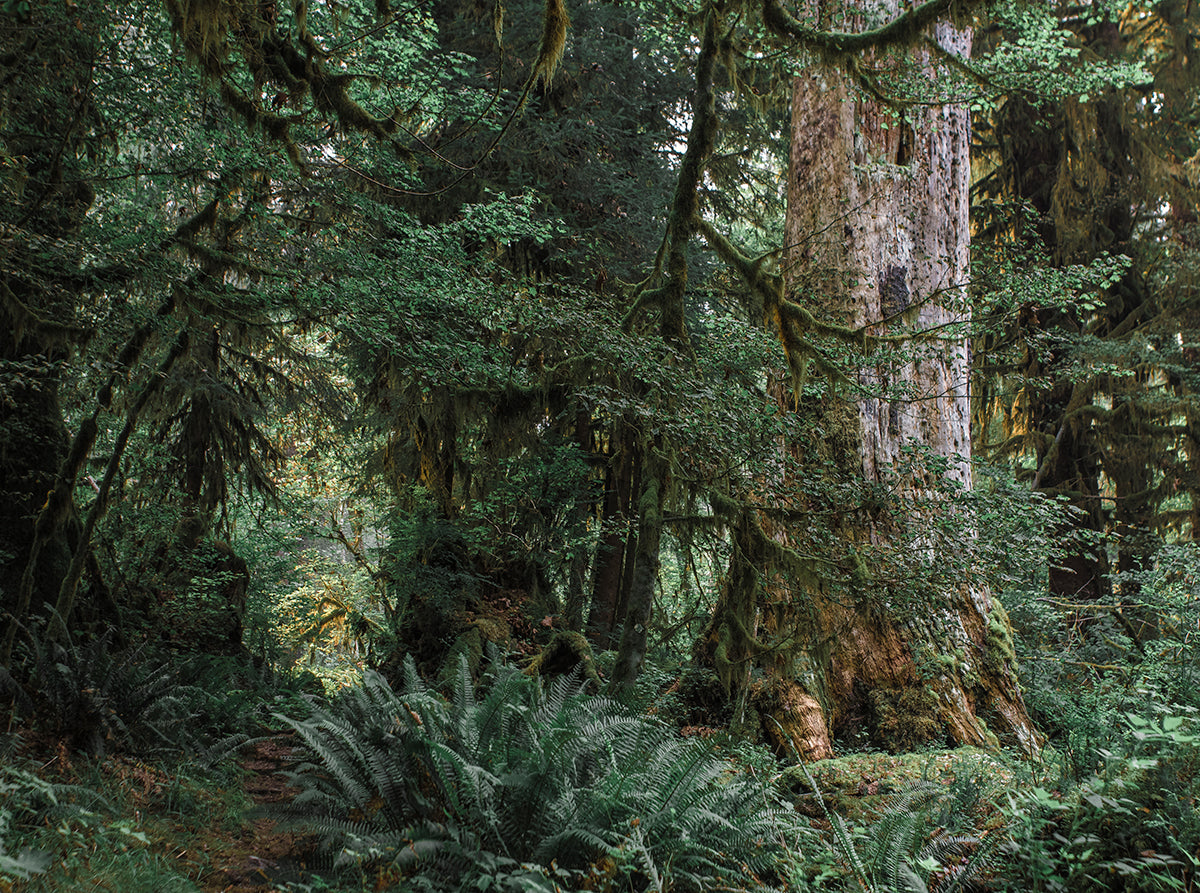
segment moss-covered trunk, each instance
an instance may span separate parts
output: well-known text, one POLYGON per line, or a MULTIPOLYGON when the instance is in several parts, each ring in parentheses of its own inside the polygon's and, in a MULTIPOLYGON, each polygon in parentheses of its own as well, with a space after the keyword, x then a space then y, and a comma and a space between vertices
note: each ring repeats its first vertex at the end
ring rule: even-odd
POLYGON ((600 525, 600 532, 594 566, 591 605, 588 618, 588 637, 601 650, 609 648, 619 627, 623 590, 623 568, 633 562, 625 560, 636 548, 636 538, 628 529, 628 520, 632 513, 632 496, 638 462, 631 430, 619 421, 611 434, 600 525))
POLYGON ((22 620, 54 603, 71 560, 78 523, 72 496, 74 482, 95 436, 90 433, 78 441, 80 449, 68 457, 68 438, 59 401, 60 365, 83 334, 76 326, 76 281, 82 252, 71 240, 94 198, 86 168, 86 146, 94 139, 91 71, 96 29, 89 10, 61 4, 33 4, 25 22, 10 10, 0 15, 0 143, 7 163, 1 184, 6 199, 0 203, 0 424, 0 622, 9 614, 22 620))
MULTIPOLYGON (((907 445, 915 442, 946 463, 950 476, 968 487, 971 481, 967 343, 949 324, 964 319, 969 257, 968 207, 970 124, 968 111, 953 105, 910 107, 898 121, 887 107, 859 92, 838 68, 814 67, 795 81, 786 243, 790 247, 788 288, 828 320, 882 335, 897 333, 900 324, 939 335, 910 343, 911 352, 903 359, 863 356, 857 379, 865 398, 847 392, 829 399, 823 409, 826 431, 834 426, 866 483, 886 486, 907 445)), ((835 599, 819 591, 796 609, 807 615, 795 623, 811 646, 771 667, 773 682, 759 701, 765 729, 810 758, 829 756, 835 732, 862 723, 880 743, 897 748, 947 740, 978 745, 994 741, 993 731, 1030 749, 1037 745, 1015 677, 1007 618, 982 588, 965 584, 926 594, 918 610, 900 611, 868 568, 852 599, 835 599)), ((864 517, 845 521, 845 539, 879 546, 889 531, 864 517)), ((934 26, 934 38, 949 52, 968 55, 971 35, 944 23, 934 26)), ((915 475, 908 485, 914 493, 922 484, 915 475)))

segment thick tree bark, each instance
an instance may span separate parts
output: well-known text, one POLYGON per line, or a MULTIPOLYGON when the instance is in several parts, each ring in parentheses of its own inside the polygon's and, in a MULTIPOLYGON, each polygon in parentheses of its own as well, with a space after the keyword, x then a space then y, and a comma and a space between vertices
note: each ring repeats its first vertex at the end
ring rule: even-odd
MULTIPOLYGON (((863 97, 840 70, 822 65, 799 77, 794 83, 791 168, 788 184, 789 293, 819 303, 818 316, 879 335, 895 332, 898 320, 938 336, 911 344, 915 356, 908 362, 864 358, 858 380, 870 397, 834 397, 824 408, 824 430, 835 433, 866 483, 884 482, 901 461, 903 448, 914 441, 947 461, 951 476, 967 487, 971 483, 967 347, 965 337, 942 327, 963 318, 962 290, 968 278, 969 113, 954 105, 910 107, 899 122, 875 100, 863 97)), ((814 595, 805 635, 814 646, 786 666, 778 666, 772 697, 759 707, 770 716, 764 730, 808 758, 829 757, 835 730, 856 717, 865 718, 882 743, 952 740, 976 745, 994 742, 993 731, 1031 751, 1038 745, 1014 675, 1007 619, 982 588, 966 584, 932 595, 923 610, 902 617, 890 605, 886 590, 873 587, 869 576, 850 601, 814 595)), ((971 36, 944 23, 934 26, 935 39, 949 52, 967 55, 971 36)), ((848 523, 844 536, 860 543, 879 542, 887 529, 848 523)), ((916 493, 921 480, 907 483, 916 493)))

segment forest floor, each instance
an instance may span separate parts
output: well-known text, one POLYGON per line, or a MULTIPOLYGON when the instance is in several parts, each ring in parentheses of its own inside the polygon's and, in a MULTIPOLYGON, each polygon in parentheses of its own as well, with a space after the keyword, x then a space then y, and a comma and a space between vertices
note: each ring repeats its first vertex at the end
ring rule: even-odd
MULTIPOLYGON (((76 807, 30 831, 30 837, 16 844, 51 857, 43 872, 14 883, 0 876, 0 893, 57 893, 61 890, 120 890, 124 893, 277 893, 325 890, 366 891, 396 888, 395 866, 357 874, 334 873, 315 836, 290 827, 278 809, 296 796, 285 775, 302 747, 297 736, 285 733, 251 740, 235 756, 214 767, 194 762, 155 764, 120 754, 93 760, 72 754, 66 743, 37 738, 34 749, 23 754, 34 762, 76 807)), ((1057 763, 1019 764, 1010 755, 965 747, 894 755, 877 752, 856 752, 801 766, 783 766, 775 782, 814 830, 829 833, 836 815, 852 830, 853 847, 870 853, 868 831, 886 815, 929 801, 937 807, 928 813, 929 827, 911 828, 916 840, 999 839, 1009 834, 1009 811, 1021 807, 1021 790, 1040 783, 1050 789, 1057 763)), ((1147 849, 1126 860, 1133 871, 1161 878, 1183 862, 1167 861, 1147 849)), ((812 874, 845 871, 846 855, 831 842, 805 870, 812 874)), ((1070 808, 1070 801, 1061 798, 1047 804, 1062 812, 1070 808)), ((1057 852, 1058 843, 1049 840, 1047 853, 1057 852)), ((1025 845, 1043 846, 1031 837, 1025 845)))
POLYGON ((313 836, 282 828, 269 814, 272 807, 289 801, 295 794, 281 774, 291 761, 292 747, 289 738, 273 737, 254 741, 238 761, 244 773, 242 789, 253 806, 244 816, 242 827, 235 832, 227 832, 211 839, 210 869, 199 879, 202 889, 216 893, 265 893, 279 889, 285 882, 300 880, 317 845, 313 836))
MULTIPOLYGON (((98 799, 59 824, 45 823, 39 837, 29 840, 32 849, 57 854, 45 873, 15 885, 0 883, 0 893, 44 893, 78 889, 120 889, 130 893, 177 891, 212 893, 260 893, 328 889, 387 889, 392 879, 389 872, 354 879, 338 878, 332 888, 328 854, 320 852, 316 836, 288 826, 278 810, 297 794, 285 776, 301 744, 294 734, 282 733, 251 740, 231 760, 214 767, 191 762, 156 764, 119 754, 93 760, 73 754, 67 743, 29 734, 26 754, 56 783, 71 789, 69 801, 90 790, 98 799)), ((959 805, 973 805, 974 819, 991 828, 1002 824, 998 809, 1001 793, 1017 783, 1011 762, 1001 755, 971 747, 895 755, 873 752, 858 753, 782 770, 782 787, 814 828, 828 828, 831 813, 841 816, 852 826, 867 827, 912 791, 931 785, 959 805)))

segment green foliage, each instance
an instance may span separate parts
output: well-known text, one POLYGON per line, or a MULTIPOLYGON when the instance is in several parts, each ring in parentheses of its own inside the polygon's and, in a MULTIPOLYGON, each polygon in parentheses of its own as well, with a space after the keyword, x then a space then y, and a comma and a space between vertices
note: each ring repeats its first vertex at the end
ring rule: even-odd
MULTIPOLYGON (((1086 64, 1079 64, 1084 51, 1078 44, 1075 33, 1062 25, 1057 9, 1050 5, 1007 0, 994 7, 995 24, 1006 31, 1007 39, 985 56, 978 69, 999 95, 1023 92, 1046 98, 1077 97, 1085 103, 1091 96, 1113 89, 1148 83, 1152 77, 1138 60, 1086 58, 1086 64)), ((1104 4, 1092 4, 1087 12, 1089 26, 1109 18, 1114 21, 1120 13, 1115 9, 1104 9, 1104 4)))
POLYGON ((291 775, 301 792, 288 812, 321 832, 345 861, 390 861, 399 868, 460 885, 483 879, 491 868, 526 871, 530 865, 563 872, 577 884, 590 879, 609 888, 640 881, 696 890, 706 889, 718 879, 731 884, 744 869, 770 878, 787 837, 798 832, 792 817, 763 784, 741 775, 704 741, 676 739, 668 727, 604 697, 586 695, 580 682, 564 676, 546 686, 508 666, 494 666, 485 688, 477 693, 464 660, 451 697, 446 701, 423 685, 410 659, 403 692, 394 692, 379 675, 366 674, 361 688, 349 690, 306 720, 289 721, 305 743, 310 758, 291 775))
POLYGON ((543 566, 547 577, 562 585, 571 564, 579 553, 590 549, 593 540, 578 509, 596 502, 595 483, 591 481, 586 454, 575 444, 556 442, 552 436, 542 447, 525 455, 500 461, 495 471, 496 481, 484 497, 472 503, 462 521, 477 530, 476 539, 490 554, 491 561, 505 566, 527 560, 543 566))
POLYGON ((1048 492, 1067 496, 1077 511, 1061 528, 1120 534, 1103 554, 1084 544, 1049 572, 1055 596, 1108 601, 1107 562, 1126 575, 1149 567, 1159 538, 1191 537, 1194 492, 1190 467, 1196 448, 1185 421, 1193 412, 1195 386, 1186 357, 1196 336, 1188 294, 1195 264, 1194 247, 1185 235, 1193 225, 1174 214, 1144 215, 1139 209, 1194 204, 1195 183, 1181 185, 1169 172, 1196 152, 1195 134, 1180 114, 1194 105, 1195 71, 1179 50, 1195 23, 1195 10, 1182 4, 1089 4, 1077 14, 1048 5, 1013 4, 1000 17, 1007 34, 1018 38, 995 49, 995 59, 1042 52, 1057 41, 1066 52, 1057 64, 1046 59, 1033 71, 1032 94, 1017 94, 976 121, 978 144, 990 168, 978 184, 976 257, 1003 276, 985 274, 984 335, 975 343, 985 374, 977 387, 984 443, 1017 460, 1018 475, 1048 492), (1014 283, 1007 316, 1000 278, 1014 283), (1095 280, 1090 287, 1069 282, 1082 274, 1095 280), (1034 281, 1041 278, 1049 287, 1040 294, 1034 281))
POLYGON ((1071 790, 1061 783, 1055 791, 1036 784, 1011 794, 1008 808, 1010 840, 1005 844, 1006 861, 997 889, 1068 891, 1116 890, 1145 891, 1186 889, 1185 878, 1196 868, 1195 852, 1200 840, 1200 819, 1193 805, 1200 783, 1193 710, 1152 703, 1150 707, 1126 713, 1113 722, 1124 732, 1114 750, 1104 750, 1097 771, 1071 790))
POLYGON ((150 848, 151 841, 137 820, 119 814, 112 804, 100 793, 102 782, 71 784, 50 781, 28 770, 12 765, 0 766, 0 890, 18 889, 24 891, 47 891, 88 887, 118 889, 146 893, 161 891, 191 893, 199 888, 174 870, 170 860, 150 848), (16 856, 5 850, 14 844, 23 847, 16 856))
POLYGON ((49 860, 46 854, 28 850, 12 851, 10 842, 15 836, 21 824, 35 820, 46 807, 57 804, 56 787, 24 769, 0 764, 0 883, 11 884, 15 880, 24 880, 45 870, 49 860))
POLYGON ((264 659, 240 654, 233 656, 195 655, 173 662, 181 696, 187 700, 191 711, 189 723, 193 746, 211 763, 228 754, 224 753, 274 725, 273 713, 285 711, 294 716, 302 716, 308 708, 308 698, 322 693, 321 682, 310 672, 300 668, 281 669, 264 659))
POLYGON ((1119 605, 1089 605, 1025 597, 1008 601, 1018 610, 1014 617, 1027 703, 1051 741, 1047 753, 1051 773, 1012 795, 1008 809, 1011 840, 1002 890, 1182 890, 1200 840, 1200 826, 1193 805, 1198 789, 1194 718, 1197 710, 1193 645, 1180 628, 1197 622, 1189 583, 1196 568, 1193 548, 1180 546, 1163 549, 1157 562, 1134 579, 1123 579, 1117 591, 1133 597, 1119 605))
MULTIPOLYGON (((1103 291, 1117 284, 1130 267, 1130 258, 1103 252, 1086 263, 1053 266, 1048 251, 1033 240, 1021 242, 991 243, 982 240, 973 251, 972 262, 975 284, 972 324, 977 336, 1003 332, 1020 310, 1034 306, 1062 312, 1072 317, 1085 319, 1101 307, 1103 291)), ((1030 206, 1008 206, 981 198, 976 211, 982 216, 1007 218, 1014 227, 1023 230, 1037 226, 1036 214, 1030 206)))
POLYGON ((1200 827, 1193 804, 1198 791, 1195 721, 1198 704, 1194 681, 1196 656, 1189 632, 1198 620, 1194 594, 1197 560, 1192 543, 1162 547, 1141 571, 1116 575, 1110 602, 1071 601, 1046 594, 1044 573, 1012 578, 1015 585, 1002 595, 1012 617, 1026 703, 1048 740, 1042 768, 1008 794, 1004 868, 992 882, 998 890, 1183 890, 1194 870, 1200 827))
POLYGON ((474 530, 442 517, 423 492, 416 492, 418 501, 409 512, 395 514, 387 551, 380 565, 385 576, 388 622, 378 634, 367 637, 368 655, 377 666, 389 662, 397 669, 403 656, 412 656, 424 670, 433 673, 439 669, 462 624, 464 609, 476 598, 481 580, 471 561, 474 530))
POLYGON ((285 654, 291 654, 310 671, 338 686, 349 684, 357 675, 358 668, 367 660, 382 660, 387 654, 394 635, 387 616, 389 594, 377 575, 362 567, 324 556, 315 550, 306 550, 301 556, 290 583, 298 585, 283 594, 272 593, 263 606, 277 619, 274 625, 263 630, 265 640, 272 642, 285 654))
POLYGON ((139 893, 198 893, 200 888, 178 871, 174 861, 156 849, 138 812, 123 812, 126 791, 118 791, 112 803, 99 793, 105 784, 97 775, 86 784, 64 784, 47 781, 30 772, 8 767, 0 767, 0 792, 8 796, 0 802, 0 889, 8 890, 10 881, 18 881, 17 890, 39 893, 67 889, 119 889, 139 893), (16 868, 6 862, 3 838, 9 833, 29 848, 16 868))
POLYGON ((37 629, 27 636, 27 679, 23 685, 6 670, 0 667, 0 680, 7 695, 15 699, 27 716, 36 717, 39 726, 78 749, 97 757, 114 750, 149 752, 180 748, 191 740, 192 701, 186 688, 180 686, 178 674, 169 662, 148 659, 143 647, 119 652, 113 646, 114 633, 111 629, 90 641, 57 643, 37 629))
POLYGON ((194 754, 210 765, 219 761, 271 722, 272 712, 285 709, 300 716, 306 708, 306 696, 320 691, 320 684, 310 673, 277 671, 267 662, 240 655, 234 657, 158 655, 145 645, 120 650, 114 647, 112 630, 94 640, 59 644, 36 632, 28 637, 26 660, 16 677, 0 668, 0 682, 6 695, 14 699, 20 716, 41 731, 90 756, 100 758, 113 753, 156 755, 194 754))
POLYGON ((915 782, 891 797, 869 825, 852 829, 840 815, 830 810, 806 765, 799 764, 820 810, 830 825, 829 837, 834 863, 818 859, 809 864, 796 866, 796 882, 804 889, 829 877, 846 876, 862 893, 925 893, 929 890, 948 891, 970 888, 994 870, 996 848, 1002 836, 994 829, 982 832, 969 823, 987 809, 982 786, 960 783, 950 788, 928 781, 915 782))
POLYGON ((1192 593, 1198 566, 1196 548, 1191 544, 1180 544, 1161 548, 1150 565, 1135 574, 1117 576, 1113 601, 1096 603, 1074 602, 1045 595, 1043 577, 1032 576, 1000 594, 1017 633, 1015 645, 1027 704, 1063 761, 1063 772, 1075 782, 1099 772, 1108 753, 1120 753, 1126 735, 1125 714, 1144 709, 1148 692, 1156 704, 1172 704, 1185 711, 1200 708, 1196 693, 1196 650, 1190 631, 1200 619, 1200 609, 1192 593))

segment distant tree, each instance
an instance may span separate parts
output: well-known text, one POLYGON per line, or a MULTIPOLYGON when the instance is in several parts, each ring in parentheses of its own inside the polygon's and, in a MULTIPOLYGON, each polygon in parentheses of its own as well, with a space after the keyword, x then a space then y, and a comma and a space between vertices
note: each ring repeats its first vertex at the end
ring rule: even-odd
MULTIPOLYGON (((177 538, 153 531, 163 550, 179 545, 177 553, 157 560, 177 573, 172 585, 187 588, 189 557, 210 532, 215 509, 224 506, 231 480, 269 490, 265 465, 275 450, 260 430, 263 397, 285 378, 266 356, 271 332, 276 361, 286 354, 280 325, 287 294, 262 287, 274 278, 264 259, 279 245, 270 215, 287 189, 273 179, 271 156, 229 134, 229 121, 220 107, 196 101, 197 79, 175 59, 165 12, 155 3, 81 9, 59 5, 31 9, 26 20, 0 14, 7 42, 3 142, 10 171, 4 262, 5 416, 5 517, 1 529, 6 663, 20 624, 53 612, 56 634, 99 620, 119 626, 121 603, 131 592, 111 593, 93 545, 109 508, 123 497, 131 452, 150 459, 140 432, 157 425, 157 441, 174 446, 172 474, 158 478, 146 463, 130 474, 155 506, 179 506, 177 538)), ((203 571, 245 578, 245 567, 222 546, 217 569, 206 559, 203 571)))
POLYGON ((980 429, 987 452, 1024 459, 1023 477, 1035 490, 1064 497, 1074 509, 1073 521, 1062 530, 1065 539, 1075 530, 1116 535, 1116 565, 1110 566, 1104 548, 1079 537, 1050 568, 1050 590, 1060 597, 1097 600, 1109 593, 1109 573, 1140 571, 1162 537, 1194 537, 1198 511, 1195 346, 1199 333, 1193 303, 1196 263, 1195 97, 1198 79, 1191 46, 1200 15, 1192 4, 1168 2, 1117 8, 1043 9, 1025 21, 1024 28, 1066 28, 1084 55, 1118 71, 1143 67, 1149 78, 1111 78, 1109 83, 1041 85, 1029 93, 1015 95, 979 122, 980 156, 991 171, 979 184, 981 243, 993 246, 1002 262, 1010 244, 1054 271, 1083 270, 1112 256, 1128 258, 1128 266, 1091 288, 1084 302, 1024 297, 1003 326, 989 328, 975 345, 980 359, 980 429))

